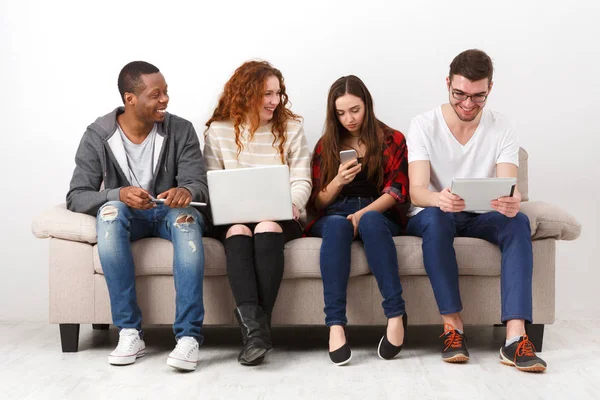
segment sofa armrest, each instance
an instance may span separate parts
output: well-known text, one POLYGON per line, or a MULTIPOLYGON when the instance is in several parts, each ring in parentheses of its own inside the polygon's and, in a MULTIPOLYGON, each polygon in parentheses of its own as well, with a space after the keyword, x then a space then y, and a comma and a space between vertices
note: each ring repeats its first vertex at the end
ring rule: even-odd
POLYGON ((96 226, 96 219, 92 216, 67 210, 65 204, 62 204, 45 211, 33 219, 32 224, 32 231, 35 236, 39 238, 51 238, 49 237, 93 244, 97 243, 96 226))
POLYGON ((581 232, 581 224, 571 215, 559 207, 545 202, 537 201, 530 201, 521 203, 520 211, 527 215, 530 221, 532 237, 532 240, 552 238, 558 240, 574 240, 578 238, 581 232))

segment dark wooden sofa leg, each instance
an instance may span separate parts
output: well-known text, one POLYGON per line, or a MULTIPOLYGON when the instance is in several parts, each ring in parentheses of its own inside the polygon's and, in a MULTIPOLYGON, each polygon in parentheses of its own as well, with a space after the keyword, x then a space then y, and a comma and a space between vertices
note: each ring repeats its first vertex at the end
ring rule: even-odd
POLYGON ((530 341, 532 342, 537 352, 542 352, 544 330, 545 324, 527 324, 526 327, 526 331, 530 341))
POLYGON ((92 328, 95 330, 109 330, 109 324, 92 324, 92 328))
POLYGON ((79 337, 80 325, 78 324, 59 324, 60 333, 62 349, 63 352, 78 352, 78 341, 79 337))

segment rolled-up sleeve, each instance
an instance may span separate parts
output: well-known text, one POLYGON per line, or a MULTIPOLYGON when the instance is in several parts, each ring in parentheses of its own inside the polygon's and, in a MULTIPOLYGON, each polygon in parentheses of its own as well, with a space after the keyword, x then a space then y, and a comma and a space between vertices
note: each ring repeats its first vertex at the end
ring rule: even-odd
POLYGON ((390 195, 399 203, 405 203, 409 201, 408 161, 408 152, 405 138, 403 134, 397 131, 395 131, 387 137, 387 147, 385 150, 386 165, 384 175, 384 183, 382 193, 386 193, 390 195))

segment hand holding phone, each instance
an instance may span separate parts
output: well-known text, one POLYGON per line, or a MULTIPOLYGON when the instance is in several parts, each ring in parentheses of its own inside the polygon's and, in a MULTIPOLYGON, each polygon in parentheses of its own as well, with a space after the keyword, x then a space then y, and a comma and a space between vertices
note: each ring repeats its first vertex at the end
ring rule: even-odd
POLYGON ((350 149, 352 150, 345 150, 340 152, 340 164, 344 164, 353 159, 355 159, 358 163, 358 158, 356 150, 350 149))
POLYGON ((354 180, 356 176, 362 169, 362 165, 358 163, 357 154, 355 150, 340 151, 340 159, 341 163, 338 169, 338 173, 335 179, 340 186, 344 186, 348 184, 354 180))

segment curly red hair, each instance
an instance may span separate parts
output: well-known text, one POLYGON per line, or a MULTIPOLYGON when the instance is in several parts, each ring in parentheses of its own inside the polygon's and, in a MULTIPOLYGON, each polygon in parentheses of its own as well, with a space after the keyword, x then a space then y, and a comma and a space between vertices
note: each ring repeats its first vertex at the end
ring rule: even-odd
POLYGON ((235 142, 237 146, 239 155, 243 148, 240 138, 241 131, 240 126, 245 123, 249 122, 249 140, 252 140, 253 136, 260 124, 259 112, 265 90, 265 83, 268 77, 275 76, 279 80, 281 100, 275 110, 271 120, 274 139, 272 144, 274 148, 278 149, 283 164, 284 162, 284 145, 287 138, 286 132, 288 120, 300 120, 300 116, 293 113, 288 107, 290 103, 287 95, 283 77, 280 71, 265 61, 248 61, 240 66, 225 85, 221 96, 211 118, 205 123, 208 128, 212 122, 217 121, 231 120, 234 126, 235 134, 235 142))

